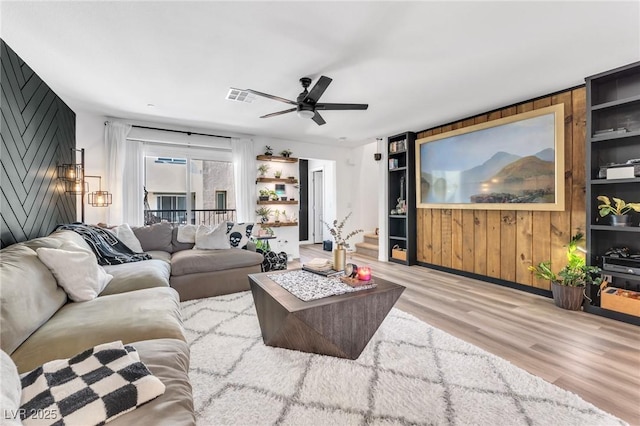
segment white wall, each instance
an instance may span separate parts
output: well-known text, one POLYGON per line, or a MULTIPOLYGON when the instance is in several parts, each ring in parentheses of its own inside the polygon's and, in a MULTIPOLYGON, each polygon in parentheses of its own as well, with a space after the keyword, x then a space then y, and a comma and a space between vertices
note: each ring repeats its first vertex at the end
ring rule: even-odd
MULTIPOLYGON (((86 175, 94 175, 105 176, 104 163, 104 122, 107 121, 107 117, 84 111, 76 111, 76 149, 85 148, 85 163, 86 175)), ((94 224, 101 222, 106 222, 108 207, 93 207, 87 204, 86 194, 84 201, 85 209, 85 223, 94 224)), ((98 188, 98 180, 90 178, 86 180, 89 182, 90 192, 98 188)), ((77 212, 77 220, 80 221, 80 197, 78 194, 77 212)))

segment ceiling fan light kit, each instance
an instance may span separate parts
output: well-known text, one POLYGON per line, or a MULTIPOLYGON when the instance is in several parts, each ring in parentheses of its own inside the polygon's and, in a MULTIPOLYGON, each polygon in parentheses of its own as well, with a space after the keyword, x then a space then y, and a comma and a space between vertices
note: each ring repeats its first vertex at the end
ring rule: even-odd
POLYGON ((367 110, 368 104, 319 103, 317 102, 332 81, 330 77, 321 76, 309 92, 308 89, 312 80, 307 77, 300 78, 300 82, 304 90, 300 93, 295 101, 260 92, 252 89, 231 89, 236 91, 243 92, 275 100, 295 106, 296 107, 268 114, 259 118, 268 118, 296 111, 299 118, 311 119, 319 125, 322 125, 326 123, 322 116, 318 113, 318 110, 367 110))

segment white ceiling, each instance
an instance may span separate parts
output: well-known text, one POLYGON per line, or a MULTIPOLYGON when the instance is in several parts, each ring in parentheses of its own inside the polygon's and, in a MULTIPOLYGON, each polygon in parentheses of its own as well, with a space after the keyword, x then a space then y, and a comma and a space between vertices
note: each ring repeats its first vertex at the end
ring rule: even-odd
POLYGON ((1 36, 72 109, 91 111, 110 116, 212 130, 220 134, 252 134, 319 143, 354 146, 407 130, 420 130, 584 83, 583 77, 640 60, 640 9, 638 1, 538 2, 67 2, 1 2, 1 36), (298 80, 305 75, 314 79, 325 74, 334 80, 322 97, 323 102, 369 103, 368 111, 323 111, 324 127, 290 114, 262 120, 261 115, 289 108, 287 104, 262 98, 251 104, 224 100, 229 87, 249 88, 294 100, 301 89, 298 80))

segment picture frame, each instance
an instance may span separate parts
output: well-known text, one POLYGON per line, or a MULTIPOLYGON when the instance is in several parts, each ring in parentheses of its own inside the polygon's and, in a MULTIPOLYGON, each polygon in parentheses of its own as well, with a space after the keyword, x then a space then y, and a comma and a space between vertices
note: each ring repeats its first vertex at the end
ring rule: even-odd
POLYGON ((564 181, 564 104, 554 105, 416 140, 416 208, 563 211, 565 198, 564 181))

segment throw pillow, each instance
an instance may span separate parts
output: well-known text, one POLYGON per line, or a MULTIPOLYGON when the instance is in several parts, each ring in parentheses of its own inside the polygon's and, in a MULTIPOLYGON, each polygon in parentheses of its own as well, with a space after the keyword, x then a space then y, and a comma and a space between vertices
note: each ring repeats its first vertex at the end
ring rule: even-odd
POLYGON ((0 351, 0 377, 2 380, 0 406, 1 425, 14 426, 21 425, 20 418, 20 414, 21 388, 20 379, 17 368, 8 354, 4 351, 0 351))
POLYGON ((134 252, 139 253, 145 252, 142 248, 141 243, 135 235, 129 224, 124 224, 114 227, 108 230, 114 233, 116 237, 120 240, 129 248, 134 252))
POLYGON ((227 224, 230 246, 233 248, 245 248, 252 234, 254 223, 238 223, 228 222, 227 224))
POLYGON ((228 237, 226 233, 227 228, 224 222, 213 228, 205 225, 199 225, 196 231, 194 249, 229 249, 230 245, 228 237))
POLYGON ((54 275, 59 286, 63 288, 72 301, 79 302, 91 300, 97 297, 111 280, 113 276, 106 273, 104 269, 97 264, 96 256, 92 252, 70 242, 62 245, 57 249, 41 247, 36 250, 38 257, 54 275))
POLYGON ((178 228, 177 237, 177 241, 181 243, 195 243, 195 237, 197 229, 197 225, 180 225, 178 228))
POLYGON ((92 425, 101 425, 152 400, 165 392, 165 385, 142 363, 133 346, 123 346, 122 342, 118 341, 95 346, 69 359, 62 359, 50 361, 22 376, 21 381, 22 389, 21 406, 24 410, 21 414, 24 425, 37 424, 92 425), (45 420, 27 417, 30 412, 50 413, 57 418, 45 420))

